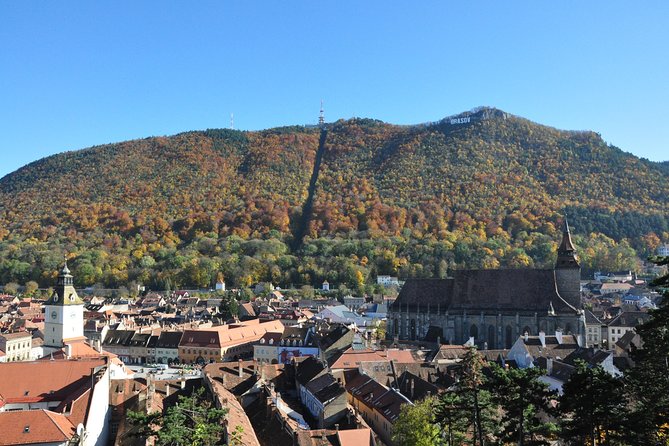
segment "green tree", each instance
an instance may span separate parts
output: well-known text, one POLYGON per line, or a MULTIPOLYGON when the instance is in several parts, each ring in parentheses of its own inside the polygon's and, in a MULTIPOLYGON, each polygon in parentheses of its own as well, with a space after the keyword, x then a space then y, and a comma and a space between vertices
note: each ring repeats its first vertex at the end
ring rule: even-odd
POLYGON ((15 295, 18 293, 19 285, 14 282, 10 282, 5 285, 3 290, 5 294, 15 295))
MULTIPOLYGON (((644 348, 633 349, 632 358, 636 365, 626 373, 625 378, 627 398, 630 407, 626 441, 631 445, 669 445, 669 281, 669 274, 655 280, 652 284, 663 292, 663 299, 658 309, 651 312, 651 319, 635 329, 642 339, 644 348)), ((669 265, 669 257, 653 259, 657 265, 669 265)))
POLYGON ((469 411, 469 419, 473 429, 474 445, 484 446, 486 439, 491 437, 495 425, 496 409, 492 401, 491 394, 485 389, 486 379, 483 371, 484 361, 483 356, 477 351, 476 347, 470 347, 460 362, 461 368, 458 377, 457 391, 463 403, 463 407, 469 411))
POLYGON ((25 283, 25 291, 26 295, 32 296, 38 290, 39 286, 37 282, 33 281, 29 281, 25 283))
POLYGON ((224 319, 228 319, 236 317, 239 315, 239 303, 233 292, 226 292, 222 297, 221 302, 219 307, 219 311, 221 315, 224 319))
POLYGON ((624 410, 624 402, 621 380, 612 376, 600 366, 590 368, 586 362, 579 361, 574 372, 563 386, 564 392, 559 401, 559 410, 561 414, 562 437, 579 445, 607 445, 616 444, 615 439, 619 433, 621 417, 624 410))
POLYGON ((538 380, 544 373, 540 368, 510 369, 504 369, 495 364, 492 369, 493 373, 488 386, 496 403, 501 407, 503 413, 499 429, 499 437, 503 442, 514 443, 520 446, 527 445, 544 445, 549 443, 548 438, 556 433, 558 427, 553 423, 545 421, 545 415, 552 412, 551 399, 556 395, 548 389, 548 385, 538 380))
POLYGON ((149 414, 138 412, 129 411, 127 416, 131 423, 139 428, 138 435, 145 438, 154 437, 156 446, 207 446, 222 444, 222 437, 224 430, 222 421, 227 413, 227 409, 217 409, 205 394, 204 387, 200 387, 189 396, 180 395, 178 403, 168 408, 164 413, 156 412, 149 414))
POLYGON ((433 446, 441 444, 440 431, 435 422, 434 412, 437 402, 436 398, 429 397, 413 405, 409 404, 403 405, 399 416, 393 427, 393 442, 399 446, 433 446))
POLYGON ((453 446, 462 444, 467 436, 467 431, 470 424, 470 411, 466 408, 465 403, 457 391, 448 391, 441 395, 435 409, 435 418, 438 424, 440 425, 448 446, 453 446))

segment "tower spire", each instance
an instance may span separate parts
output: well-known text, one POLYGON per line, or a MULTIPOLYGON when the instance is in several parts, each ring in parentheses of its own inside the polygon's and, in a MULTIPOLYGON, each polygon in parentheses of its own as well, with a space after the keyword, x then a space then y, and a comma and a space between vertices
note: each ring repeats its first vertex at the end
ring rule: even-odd
POLYGON ((578 258, 576 255, 575 248, 572 241, 570 229, 566 215, 563 221, 563 230, 562 239, 557 251, 558 255, 556 267, 579 267, 578 258))

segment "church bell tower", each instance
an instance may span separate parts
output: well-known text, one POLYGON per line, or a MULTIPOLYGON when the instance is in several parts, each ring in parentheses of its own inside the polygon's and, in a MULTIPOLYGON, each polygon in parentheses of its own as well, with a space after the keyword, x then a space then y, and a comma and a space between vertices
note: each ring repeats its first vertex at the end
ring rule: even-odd
POLYGON ((58 277, 56 286, 52 295, 45 304, 45 318, 44 345, 47 347, 54 347, 59 348, 64 346, 66 341, 82 339, 84 335, 83 330, 84 321, 83 314, 84 303, 79 297, 73 285, 73 276, 71 275, 66 261, 64 266, 58 277))
POLYGON ((581 269, 571 237, 569 225, 566 216, 563 223, 563 231, 562 240, 557 252, 557 259, 555 267, 555 275, 557 288, 560 296, 577 309, 581 309, 580 288, 580 275, 581 269))

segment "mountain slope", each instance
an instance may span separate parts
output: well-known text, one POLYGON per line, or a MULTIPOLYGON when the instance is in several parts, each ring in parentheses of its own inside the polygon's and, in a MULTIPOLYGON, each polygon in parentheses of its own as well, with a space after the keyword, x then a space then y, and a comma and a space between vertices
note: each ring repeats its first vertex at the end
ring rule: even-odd
POLYGON ((625 266, 612 260, 622 251, 644 254, 669 236, 668 214, 669 177, 663 165, 646 161, 607 145, 596 133, 560 131, 493 109, 479 109, 425 125, 397 126, 363 118, 329 124, 325 135, 315 128, 291 127, 255 132, 212 130, 124 142, 55 155, 30 164, 0 180, 0 281, 35 279, 46 284, 64 253, 73 258, 80 283, 116 285, 133 279, 157 285, 208 285, 221 270, 234 285, 269 279, 282 284, 317 283, 322 279, 362 287, 370 274, 443 275, 448 267, 488 267, 551 264, 557 237, 556 226, 565 208, 582 239, 586 267, 625 266), (322 147, 320 165, 315 159, 321 136, 322 147), (304 245, 293 237, 307 233, 304 245))

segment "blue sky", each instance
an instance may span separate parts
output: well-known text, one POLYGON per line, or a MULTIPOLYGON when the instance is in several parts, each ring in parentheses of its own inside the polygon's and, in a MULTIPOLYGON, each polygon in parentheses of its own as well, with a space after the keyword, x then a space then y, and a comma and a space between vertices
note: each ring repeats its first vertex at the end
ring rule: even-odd
POLYGON ((40 2, 4 0, 0 6, 0 176, 47 155, 112 142, 197 129, 228 127, 233 112, 237 129, 258 129, 316 122, 321 98, 325 103, 327 121, 356 116, 403 124, 431 121, 482 105, 494 106, 541 123, 565 129, 588 129, 600 132, 607 142, 651 160, 669 160, 667 125, 669 97, 669 1, 577 1, 544 2, 530 1, 317 2, 175 1, 40 2))

